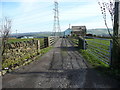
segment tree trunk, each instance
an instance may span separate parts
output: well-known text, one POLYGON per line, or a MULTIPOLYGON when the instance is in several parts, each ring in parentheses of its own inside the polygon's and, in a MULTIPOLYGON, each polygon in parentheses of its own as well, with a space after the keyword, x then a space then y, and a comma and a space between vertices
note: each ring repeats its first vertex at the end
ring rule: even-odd
POLYGON ((120 25, 119 18, 120 18, 119 16, 119 13, 120 13, 119 11, 119 4, 120 2, 119 2, 116 0, 115 4, 114 27, 113 27, 113 37, 115 38, 113 39, 113 48, 112 48, 112 61, 111 61, 111 66, 115 68, 119 68, 120 67, 120 36, 119 36, 119 25, 120 25), (116 41, 118 42, 116 43, 116 41), (118 44, 117 44, 118 43, 118 44))

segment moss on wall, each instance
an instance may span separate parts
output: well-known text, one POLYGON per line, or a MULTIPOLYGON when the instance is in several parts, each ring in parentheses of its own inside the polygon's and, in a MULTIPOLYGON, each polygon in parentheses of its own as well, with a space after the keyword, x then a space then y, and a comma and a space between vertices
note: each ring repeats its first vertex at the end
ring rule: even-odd
POLYGON ((5 53, 3 55, 2 65, 2 69, 6 69, 7 68, 12 69, 12 67, 18 66, 23 64, 26 60, 33 57, 38 54, 39 51, 40 53, 40 44, 38 40, 32 40, 28 41, 18 42, 11 43, 7 43, 6 46, 5 53))

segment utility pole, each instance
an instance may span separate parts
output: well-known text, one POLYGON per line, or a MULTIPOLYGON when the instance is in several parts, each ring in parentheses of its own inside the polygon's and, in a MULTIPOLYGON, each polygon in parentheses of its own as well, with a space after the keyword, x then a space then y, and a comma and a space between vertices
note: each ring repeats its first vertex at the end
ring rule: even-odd
POLYGON ((57 1, 54 1, 54 6, 56 7, 52 10, 54 10, 54 19, 53 32, 53 36, 61 36, 61 32, 59 20, 59 16, 58 3, 57 1))
POLYGON ((71 26, 71 25, 70 23, 69 26, 69 30, 71 26))
POLYGON ((18 37, 17 33, 17 29, 16 32, 16 37, 18 37))
POLYGON ((120 4, 119 6, 120 2, 119 0, 115 0, 115 8, 114 17, 114 21, 113 34, 114 39, 113 40, 113 44, 112 53, 112 57, 111 66, 115 68, 116 68, 120 67, 120 26, 119 28, 120 22, 120 4), (116 42, 117 40, 117 44, 116 42))

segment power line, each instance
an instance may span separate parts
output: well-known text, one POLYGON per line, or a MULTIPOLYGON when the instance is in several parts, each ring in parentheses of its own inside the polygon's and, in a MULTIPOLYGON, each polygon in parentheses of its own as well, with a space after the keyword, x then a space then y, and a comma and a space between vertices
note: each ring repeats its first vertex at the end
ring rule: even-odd
POLYGON ((54 10, 54 19, 53 32, 53 36, 61 36, 61 31, 60 27, 59 16, 58 3, 57 1, 54 1, 54 6, 56 7, 52 10, 54 10))

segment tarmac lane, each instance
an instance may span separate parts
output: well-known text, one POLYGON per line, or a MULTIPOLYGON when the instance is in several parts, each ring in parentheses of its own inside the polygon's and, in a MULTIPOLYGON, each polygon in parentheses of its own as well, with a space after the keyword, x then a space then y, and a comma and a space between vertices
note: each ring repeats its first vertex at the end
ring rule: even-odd
POLYGON ((39 60, 37 60, 29 64, 30 65, 23 66, 18 69, 17 69, 10 73, 8 73, 2 78, 3 84, 2 83, 3 88, 113 88, 120 87, 119 84, 119 82, 115 80, 108 77, 103 76, 96 71, 92 68, 88 67, 84 59, 78 51, 77 53, 77 48, 74 48, 72 44, 65 38, 60 38, 55 44, 53 49, 52 49, 47 53, 39 58, 39 60))

